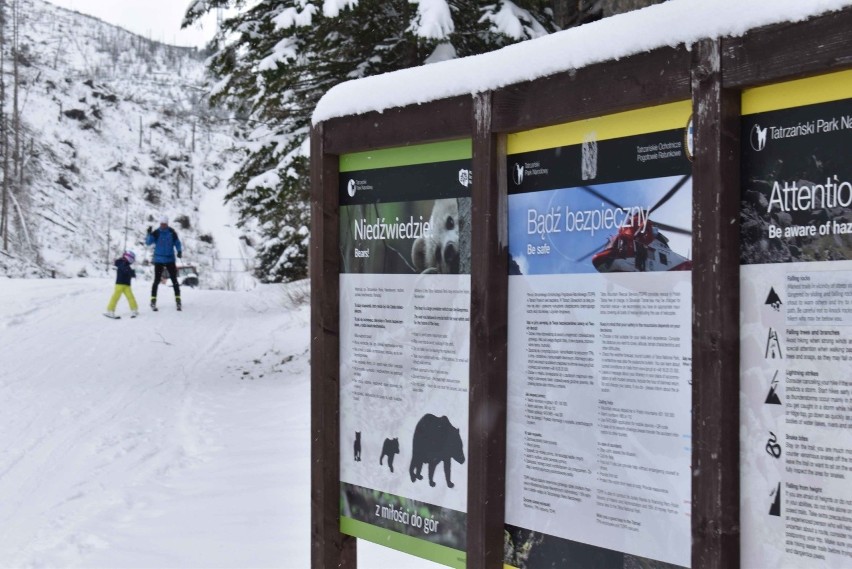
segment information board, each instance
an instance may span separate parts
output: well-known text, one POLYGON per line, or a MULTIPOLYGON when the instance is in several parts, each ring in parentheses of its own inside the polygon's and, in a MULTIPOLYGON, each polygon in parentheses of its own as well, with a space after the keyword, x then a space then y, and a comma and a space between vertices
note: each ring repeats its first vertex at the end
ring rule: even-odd
POLYGON ((468 393, 470 282, 470 234, 471 144, 468 140, 342 155, 340 165, 340 429, 341 532, 454 567, 464 567, 466 543, 468 393))
POLYGON ((852 71, 752 89, 743 93, 741 215, 741 514, 743 567, 852 567, 852 159, 852 71))
POLYGON ((508 402, 506 521, 507 525, 506 565, 517 567, 613 568, 689 566, 691 551, 691 221, 690 102, 681 102, 511 135, 508 140, 509 233, 508 402))

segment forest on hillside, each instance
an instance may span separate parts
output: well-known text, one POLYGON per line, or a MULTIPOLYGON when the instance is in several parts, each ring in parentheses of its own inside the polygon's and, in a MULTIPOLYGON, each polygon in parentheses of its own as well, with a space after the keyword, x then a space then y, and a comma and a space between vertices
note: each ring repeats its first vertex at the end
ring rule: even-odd
POLYGON ((183 25, 190 26, 209 13, 218 13, 221 25, 210 49, 213 54, 207 63, 212 77, 208 93, 213 104, 226 106, 249 125, 245 160, 230 181, 228 199, 236 204, 242 224, 255 223, 260 234, 256 271, 262 282, 293 281, 307 276, 309 229, 309 134, 311 111, 325 92, 340 82, 455 58, 479 54, 658 2, 662 0, 442 0, 430 2, 413 0, 262 0, 248 4, 242 0, 191 0, 183 25), (233 16, 223 18, 226 9, 233 16))

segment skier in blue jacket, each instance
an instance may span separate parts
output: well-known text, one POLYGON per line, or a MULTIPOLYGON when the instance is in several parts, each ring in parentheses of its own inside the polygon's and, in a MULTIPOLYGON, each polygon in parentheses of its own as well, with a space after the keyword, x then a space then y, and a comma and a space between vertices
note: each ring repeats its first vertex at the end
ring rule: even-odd
POLYGON ((149 225, 147 232, 146 245, 155 245, 153 259, 155 270, 154 281, 152 286, 150 306, 153 311, 158 310, 156 304, 158 287, 164 271, 167 270, 174 289, 177 310, 182 310, 179 282, 178 284, 175 251, 177 258, 182 258, 182 245, 176 231, 168 225, 168 217, 162 216, 160 220, 160 227, 154 231, 149 225))

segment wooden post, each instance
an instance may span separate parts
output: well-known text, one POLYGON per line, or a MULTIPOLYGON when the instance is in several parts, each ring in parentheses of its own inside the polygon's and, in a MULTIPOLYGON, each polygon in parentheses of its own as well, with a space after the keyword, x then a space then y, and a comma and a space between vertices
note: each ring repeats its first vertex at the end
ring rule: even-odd
POLYGON ((739 136, 740 92, 722 89, 721 50, 720 41, 703 40, 695 46, 692 75, 695 154, 693 170, 693 352, 692 363, 693 389, 692 566, 696 568, 736 569, 740 566, 739 497, 739 265, 739 136))
POLYGON ((501 567, 503 563, 505 501, 507 367, 507 315, 508 267, 507 196, 505 162, 505 135, 492 134, 492 92, 476 95, 473 106, 474 122, 473 152, 471 295, 469 417, 469 455, 467 515, 467 568, 474 569, 501 567))
POLYGON ((339 372, 339 268, 338 245, 339 236, 338 157, 326 154, 323 137, 324 125, 318 124, 311 131, 311 234, 309 267, 312 293, 311 300, 311 568, 316 569, 334 568, 355 569, 357 565, 356 539, 340 533, 339 372))

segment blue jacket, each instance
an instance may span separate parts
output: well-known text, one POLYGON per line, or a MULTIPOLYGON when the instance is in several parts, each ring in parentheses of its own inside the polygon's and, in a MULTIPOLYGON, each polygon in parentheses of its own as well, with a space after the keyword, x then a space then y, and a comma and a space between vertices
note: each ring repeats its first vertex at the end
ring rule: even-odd
POLYGON ((175 254, 175 249, 178 253, 182 253, 182 245, 176 232, 173 228, 167 227, 165 230, 157 229, 147 235, 146 240, 146 245, 150 245, 155 244, 153 259, 153 263, 175 263, 176 259, 175 254))
POLYGON ((128 261, 122 257, 115 260, 114 264, 116 267, 116 284, 123 285, 131 285, 131 279, 136 276, 135 272, 128 261))

